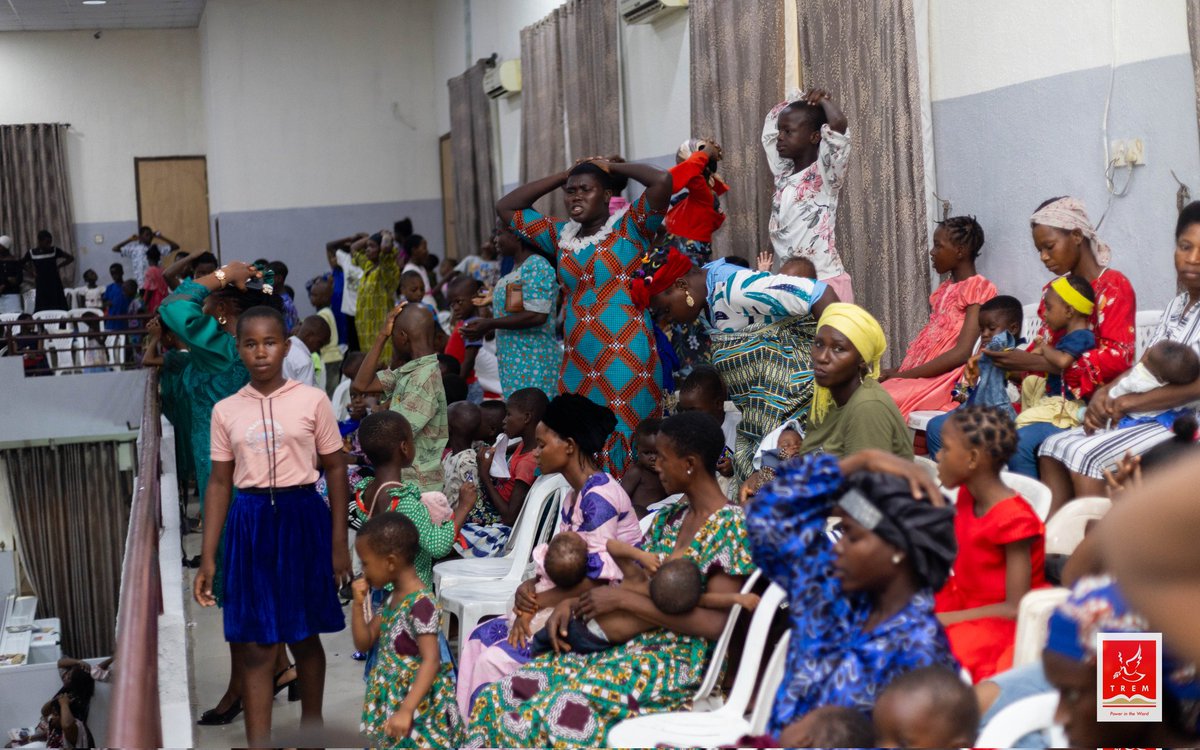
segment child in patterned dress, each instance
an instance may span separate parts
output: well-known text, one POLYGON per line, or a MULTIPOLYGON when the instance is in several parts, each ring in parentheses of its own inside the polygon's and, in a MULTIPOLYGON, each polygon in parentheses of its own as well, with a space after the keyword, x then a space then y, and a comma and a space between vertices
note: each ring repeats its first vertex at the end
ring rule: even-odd
POLYGON ((835 230, 839 193, 845 179, 851 147, 847 118, 824 89, 812 89, 801 95, 795 94, 769 111, 764 124, 762 143, 776 183, 768 231, 776 256, 782 263, 796 256, 808 258, 816 267, 818 279, 831 287, 842 302, 854 302, 851 282, 836 247, 835 230))
POLYGON ((462 738, 462 724, 454 693, 454 678, 450 664, 441 657, 438 638, 440 608, 431 592, 425 587, 413 564, 420 543, 416 526, 401 513, 385 512, 370 519, 361 529, 354 548, 363 562, 364 577, 354 581, 351 623, 355 647, 363 651, 377 644, 378 658, 368 680, 360 729, 370 740, 372 746, 409 748, 430 747, 458 747, 462 738), (369 588, 382 588, 390 583, 393 592, 381 611, 375 614, 369 605, 369 588))

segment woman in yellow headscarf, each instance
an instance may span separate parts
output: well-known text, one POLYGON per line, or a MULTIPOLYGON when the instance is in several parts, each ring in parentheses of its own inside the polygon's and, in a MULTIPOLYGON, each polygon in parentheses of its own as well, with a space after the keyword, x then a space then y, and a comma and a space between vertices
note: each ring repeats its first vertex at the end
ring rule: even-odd
POLYGON ((816 386, 804 442, 804 452, 820 450, 842 457, 866 448, 876 448, 907 458, 913 458, 912 442, 907 428, 894 401, 878 383, 881 358, 886 349, 886 340, 879 322, 865 310, 853 304, 835 303, 827 306, 819 319, 812 354, 813 369, 816 386))

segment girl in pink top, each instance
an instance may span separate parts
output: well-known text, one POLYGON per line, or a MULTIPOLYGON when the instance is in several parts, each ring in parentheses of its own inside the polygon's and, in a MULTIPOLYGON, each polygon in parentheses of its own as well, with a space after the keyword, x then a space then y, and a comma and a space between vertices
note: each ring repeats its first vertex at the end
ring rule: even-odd
POLYGON ((296 659, 303 723, 320 723, 326 658, 318 634, 343 630, 345 622, 337 596, 338 585, 350 576, 345 513, 332 513, 315 488, 318 461, 326 473, 332 508, 347 508, 348 492, 340 433, 323 391, 283 378, 282 367, 289 345, 283 315, 273 308, 254 307, 240 314, 237 330, 237 350, 250 375, 250 384, 216 404, 211 419, 212 471, 206 491, 203 552, 193 589, 200 606, 214 606, 212 591, 218 545, 224 528, 224 632, 243 671, 241 690, 248 744, 264 748, 270 740, 276 645, 288 643, 296 659), (232 487, 238 488, 231 504, 232 487))
POLYGON ((900 368, 884 370, 880 378, 884 388, 892 397, 905 419, 912 411, 927 410, 947 411, 957 406, 952 398, 952 391, 980 335, 979 310, 981 305, 996 296, 996 289, 992 283, 976 272, 975 263, 984 242, 984 231, 972 216, 958 216, 940 222, 934 234, 933 248, 930 254, 937 274, 951 274, 930 296, 931 316, 929 322, 910 344, 900 368))

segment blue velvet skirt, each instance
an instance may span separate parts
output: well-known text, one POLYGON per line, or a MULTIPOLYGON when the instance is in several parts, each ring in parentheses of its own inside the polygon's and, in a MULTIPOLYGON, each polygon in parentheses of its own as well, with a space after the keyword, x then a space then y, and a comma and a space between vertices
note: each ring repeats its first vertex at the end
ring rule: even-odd
POLYGON ((261 490, 237 490, 227 518, 224 539, 224 633, 227 642, 271 644, 299 642, 314 634, 340 631, 346 626, 332 571, 331 511, 312 486, 276 491, 273 497, 261 490))

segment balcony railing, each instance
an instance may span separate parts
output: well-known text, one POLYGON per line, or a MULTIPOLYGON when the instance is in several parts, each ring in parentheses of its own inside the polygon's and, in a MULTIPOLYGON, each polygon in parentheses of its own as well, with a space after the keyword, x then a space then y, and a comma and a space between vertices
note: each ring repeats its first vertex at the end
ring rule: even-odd
POLYGON ((160 482, 160 419, 157 369, 147 372, 140 434, 138 471, 126 542, 119 602, 112 703, 109 721, 108 747, 155 748, 163 746, 159 694, 158 667, 158 620, 164 606, 159 559, 159 543, 161 523, 160 482))

